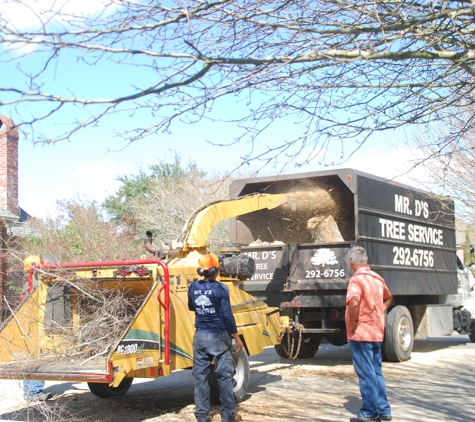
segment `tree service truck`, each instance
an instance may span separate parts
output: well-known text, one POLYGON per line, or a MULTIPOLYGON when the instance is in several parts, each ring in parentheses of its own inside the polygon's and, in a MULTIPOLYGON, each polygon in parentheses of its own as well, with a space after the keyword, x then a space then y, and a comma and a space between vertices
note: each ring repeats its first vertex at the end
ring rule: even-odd
POLYGON ((384 278, 394 297, 387 314, 387 324, 383 350, 389 361, 404 361, 410 358, 414 339, 451 334, 455 331, 468 334, 475 342, 475 309, 473 297, 473 278, 468 270, 457 264, 453 200, 350 169, 336 170, 237 180, 230 187, 230 198, 236 198, 259 193, 287 195, 288 201, 279 207, 261 210, 233 218, 231 229, 231 242, 241 246, 242 251, 255 261, 256 272, 244 285, 245 291, 280 309, 282 332, 281 343, 275 347, 280 356, 294 358, 309 358, 315 356, 322 338, 334 345, 342 345, 347 342, 344 319, 346 290, 351 273, 347 255, 350 248, 357 245, 365 248, 369 258, 369 265, 384 278))

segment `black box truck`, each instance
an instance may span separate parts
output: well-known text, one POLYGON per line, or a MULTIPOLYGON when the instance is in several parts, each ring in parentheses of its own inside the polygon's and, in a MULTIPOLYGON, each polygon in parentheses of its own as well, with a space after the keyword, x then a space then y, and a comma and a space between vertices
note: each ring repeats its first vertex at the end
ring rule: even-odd
POLYGON ((314 357, 323 338, 335 346, 347 343, 344 320, 346 291, 351 272, 347 256, 351 247, 359 245, 366 249, 370 267, 383 276, 394 297, 387 315, 387 325, 383 348, 386 358, 391 361, 404 361, 410 358, 415 336, 421 338, 451 334, 454 330, 469 334, 475 341, 474 322, 469 311, 459 302, 452 300, 459 291, 461 280, 457 264, 454 205, 453 200, 351 169, 339 169, 326 171, 237 180, 229 187, 231 199, 254 193, 288 194, 288 203, 276 208, 257 211, 234 218, 231 223, 231 243, 240 245, 243 252, 254 259, 256 264, 255 275, 243 284, 246 291, 266 301, 268 305, 280 308, 282 326, 281 343, 275 347, 280 356, 294 358, 314 357))

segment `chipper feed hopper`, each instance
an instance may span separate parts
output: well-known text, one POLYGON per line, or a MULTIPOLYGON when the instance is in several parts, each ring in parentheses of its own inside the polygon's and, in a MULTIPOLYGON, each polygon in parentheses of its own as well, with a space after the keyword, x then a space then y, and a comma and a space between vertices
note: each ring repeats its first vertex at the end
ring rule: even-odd
MULTIPOLYGON (((33 265, 28 273, 28 287, 24 299, 3 324, 0 333, 0 378, 52 380, 87 382, 92 393, 103 398, 119 396, 127 392, 134 378, 156 378, 170 375, 174 370, 192 367, 192 340, 194 332, 194 314, 187 308, 187 290, 190 283, 198 278, 196 271, 199 259, 207 250, 207 238, 214 225, 224 219, 266 208, 273 208, 287 201, 286 195, 265 195, 257 194, 229 201, 218 202, 197 210, 188 220, 180 239, 173 241, 165 256, 162 250, 152 259, 106 262, 62 263, 33 265)), ((233 355, 236 368, 236 382, 235 395, 238 400, 245 395, 249 378, 249 367, 247 356, 262 353, 264 347, 278 344, 280 329, 278 309, 269 307, 260 299, 245 292, 239 285, 254 273, 254 260, 241 254, 237 245, 222 245, 223 262, 219 280, 229 287, 231 302, 240 335, 245 345, 245 351, 233 355)))

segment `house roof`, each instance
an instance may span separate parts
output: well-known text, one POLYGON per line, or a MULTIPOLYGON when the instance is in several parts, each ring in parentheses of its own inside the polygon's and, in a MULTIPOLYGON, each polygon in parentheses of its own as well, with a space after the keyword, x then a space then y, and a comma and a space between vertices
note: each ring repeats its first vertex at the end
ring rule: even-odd
POLYGON ((19 218, 18 216, 5 209, 0 207, 0 220, 2 220, 6 222, 17 222, 19 218))
POLYGON ((24 223, 27 219, 31 218, 31 215, 24 210, 20 207, 19 208, 20 214, 18 219, 18 223, 24 223))
POLYGON ((19 237, 25 237, 31 234, 33 230, 27 222, 31 217, 26 211, 19 207, 19 211, 20 211, 18 219, 13 224, 8 226, 7 230, 8 236, 19 237))

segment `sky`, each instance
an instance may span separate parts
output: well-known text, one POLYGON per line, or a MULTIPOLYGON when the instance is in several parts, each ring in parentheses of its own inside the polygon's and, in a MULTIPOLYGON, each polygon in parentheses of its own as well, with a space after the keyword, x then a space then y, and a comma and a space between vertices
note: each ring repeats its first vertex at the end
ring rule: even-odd
MULTIPOLYGON (((110 116, 95 126, 82 131, 70 142, 64 141, 51 145, 36 145, 20 137, 19 152, 19 205, 31 215, 42 218, 55 213, 56 201, 81 195, 101 202, 120 187, 117 176, 137 174, 139 168, 144 168, 161 160, 172 161, 175 153, 180 154, 184 160, 195 160, 200 167, 206 170, 230 171, 239 167, 244 157, 252 151, 256 153, 276 146, 279 142, 291 141, 295 123, 284 120, 262 135, 256 145, 243 143, 233 144, 238 132, 237 126, 217 122, 203 121, 195 125, 173 124, 170 133, 161 133, 128 145, 113 135, 122 129, 145 125, 144 112, 131 112, 127 114, 110 116), (232 144, 227 146, 217 146, 217 144, 232 144)), ((405 138, 405 133, 392 134, 391 142, 381 137, 372 137, 349 159, 350 153, 356 146, 348 141, 344 145, 344 160, 340 159, 340 150, 336 144, 331 143, 325 163, 338 162, 338 166, 323 166, 318 164, 323 158, 322 153, 308 165, 296 168, 291 163, 284 168, 287 173, 326 170, 336 167, 354 168, 372 174, 406 183, 413 184, 406 176, 398 177, 404 169, 406 160, 394 146, 405 138)), ((130 91, 131 79, 147 84, 137 68, 132 69, 134 78, 129 78, 131 68, 113 67, 85 66, 68 56, 67 52, 62 54, 55 67, 50 81, 58 90, 69 91, 81 90, 81 94, 94 97, 98 95, 111 96, 130 91)), ((18 10, 20 3, 3 3, 0 13, 20 28, 29 28, 40 21, 33 11, 47 10, 51 0, 30 1, 31 9, 18 10)), ((98 0, 58 0, 55 5, 66 4, 64 11, 93 12, 102 6, 98 0)), ((25 79, 17 70, 15 61, 2 64, 2 85, 23 86, 25 79)), ((63 114, 58 114, 40 125, 44 133, 53 132, 62 126, 62 118, 71 117, 72 113, 85 113, 84 108, 76 107, 63 114)), ((226 108, 237 111, 240 106, 235 99, 228 99, 213 108, 214 116, 220 117, 220 111, 226 108)), ((272 175, 280 172, 286 163, 286 158, 283 154, 273 168, 270 164, 261 170, 261 174, 272 175)), ((42 66, 42 61, 28 54, 22 63, 33 67, 42 66)), ((28 104, 23 109, 23 115, 27 120, 29 111, 34 111, 38 105, 28 104)), ((8 115, 18 122, 9 109, 1 108, 0 113, 8 115)), ((18 54, 27 52, 25 47, 19 49, 18 54)), ((260 166, 256 163, 250 166, 255 170, 260 166)), ((5 100, 8 96, 4 93, 0 99, 5 100)), ((45 16, 41 11, 38 16, 45 16)))
MULTIPOLYGON (((44 218, 49 214, 54 215, 57 200, 70 198, 78 194, 101 202, 120 187, 117 176, 137 174, 139 167, 144 168, 161 160, 172 162, 175 152, 181 155, 185 161, 194 159, 202 169, 229 171, 239 167, 243 146, 213 146, 206 142, 205 136, 187 136, 180 130, 176 130, 166 139, 149 138, 135 143, 122 150, 113 150, 116 140, 105 137, 92 138, 70 142, 60 142, 54 145, 35 146, 30 142, 20 139, 19 148, 19 205, 31 215, 44 218)), ((284 171, 291 173, 325 170, 333 168, 352 168, 382 177, 396 180, 403 183, 415 185, 401 170, 407 161, 395 147, 384 140, 370 140, 352 157, 345 163, 335 166, 322 166, 316 161, 297 169, 289 165, 284 171)), ((281 167, 266 166, 261 172, 266 175, 272 175, 279 172, 281 167)), ((192 132, 193 128, 186 128, 188 132, 192 132)), ((272 140, 267 141, 272 145, 272 140)))

